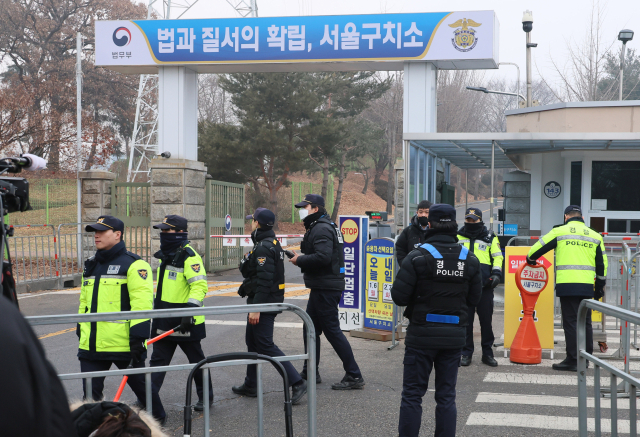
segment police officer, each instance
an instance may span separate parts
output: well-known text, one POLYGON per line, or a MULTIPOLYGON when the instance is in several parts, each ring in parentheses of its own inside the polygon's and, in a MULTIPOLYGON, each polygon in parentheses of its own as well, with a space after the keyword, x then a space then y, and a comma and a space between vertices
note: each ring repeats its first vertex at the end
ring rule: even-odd
POLYGON ((498 364, 493 355, 492 345, 495 340, 492 328, 492 321, 494 290, 501 282, 503 257, 498 238, 493 231, 487 229, 482 220, 482 212, 477 208, 467 208, 465 216, 465 223, 458 232, 458 242, 476 255, 480 262, 482 275, 483 287, 481 299, 477 306, 469 306, 466 344, 462 351, 461 366, 470 366, 474 350, 473 333, 474 314, 477 310, 481 331, 482 363, 495 368, 498 364))
MULTIPOLYGON (((95 232, 96 254, 85 262, 81 288, 79 314, 93 313, 153 310, 153 281, 150 265, 137 255, 127 251, 125 244, 122 240, 124 225, 122 221, 112 216, 104 215, 98 218, 96 223, 85 227, 86 232, 95 232)), ((113 363, 120 369, 127 368, 131 361, 134 368, 145 367, 146 347, 145 341, 150 337, 150 319, 125 319, 117 321, 79 323, 76 331, 79 338, 79 346, 78 357, 80 361, 81 372, 107 371, 113 363)), ((145 392, 144 375, 129 375, 128 383, 138 398, 141 405, 145 405, 145 392)), ((92 381, 91 397, 98 402, 103 399, 104 377, 94 377, 92 381)), ((87 387, 83 385, 84 398, 88 398, 87 387)))
POLYGON ((479 260, 465 247, 458 244, 456 237, 456 211, 452 206, 444 204, 433 204, 429 216, 430 225, 425 243, 406 257, 394 281, 391 293, 393 301, 399 306, 406 306, 405 315, 410 321, 405 341, 403 388, 399 421, 399 437, 418 437, 420 428, 422 411, 422 398, 426 392, 431 371, 435 366, 435 398, 436 402, 435 437, 455 437, 457 411, 455 402, 457 376, 461 351, 465 344, 468 313, 466 308, 476 306, 482 293, 482 279, 479 260))
POLYGON ((418 205, 417 214, 412 217, 411 224, 404 229, 398 238, 395 244, 398 264, 400 267, 404 258, 413 250, 418 246, 424 243, 426 232, 428 228, 428 219, 431 202, 423 199, 418 205))
MULTIPOLYGON (((316 364, 318 369, 320 358, 320 336, 323 332, 342 362, 346 374, 341 381, 332 385, 332 389, 337 390, 362 389, 365 383, 360 370, 356 362, 350 345, 339 327, 338 305, 345 287, 343 237, 340 230, 330 219, 326 212, 324 198, 315 194, 307 194, 302 202, 295 205, 298 209, 306 230, 301 246, 302 255, 295 254, 290 260, 293 264, 300 267, 303 274, 305 285, 311 290, 306 311, 313 321, 316 333, 316 364)), ((306 379, 307 373, 307 363, 305 360, 302 377, 306 379)), ((321 378, 317 370, 316 382, 321 384, 321 378)), ((304 333, 306 354, 306 330, 304 333)))
MULTIPOLYGON (((160 229, 160 250, 153 256, 161 261, 157 273, 158 282, 154 302, 154 309, 198 308, 203 306, 203 302, 208 289, 204 264, 201 258, 189 244, 188 235, 188 220, 178 215, 167 215, 160 224, 154 225, 154 229, 160 229)), ((183 317, 153 319, 152 336, 157 336, 180 325, 179 331, 155 343, 149 366, 154 367, 169 365, 178 345, 191 363, 196 363, 205 358, 200 341, 206 337, 205 316, 183 317)), ((166 373, 152 373, 153 414, 161 421, 167 416, 160 399, 159 395, 166 373)), ((204 396, 202 372, 196 372, 194 379, 199 400, 193 408, 197 411, 204 411, 204 396)), ((209 404, 212 405, 214 397, 210 377, 209 380, 209 404)))
MULTIPOLYGON (((284 252, 278 241, 272 228, 275 222, 275 214, 269 210, 264 208, 258 208, 253 215, 246 216, 246 220, 252 220, 252 232, 251 237, 254 243, 253 249, 242 260, 239 267, 244 279, 239 291, 240 297, 247 297, 247 304, 283 303, 284 299, 285 280, 284 273, 284 252)), ((272 357, 286 355, 273 343, 273 331, 275 318, 279 312, 250 312, 248 316, 245 338, 248 351, 272 357)), ((293 404, 298 403, 307 390, 307 384, 289 361, 283 361, 283 365, 288 377, 288 381, 292 388, 291 400, 293 404)), ((256 365, 248 365, 245 380, 242 385, 231 387, 234 393, 251 397, 257 397, 257 388, 256 365)))
MULTIPOLYGON (((565 224, 554 228, 535 243, 528 254, 527 261, 530 265, 535 265, 537 260, 552 249, 556 249, 555 257, 556 267, 556 295, 560 298, 567 356, 563 361, 552 366, 555 370, 572 371, 577 371, 577 342, 576 335, 577 313, 580 302, 584 299, 598 299, 603 298, 608 264, 603 239, 600 234, 587 227, 584 222, 580 206, 576 205, 569 205, 564 212, 565 224)), ((593 334, 591 320, 591 310, 587 312, 587 352, 593 354, 593 334)))

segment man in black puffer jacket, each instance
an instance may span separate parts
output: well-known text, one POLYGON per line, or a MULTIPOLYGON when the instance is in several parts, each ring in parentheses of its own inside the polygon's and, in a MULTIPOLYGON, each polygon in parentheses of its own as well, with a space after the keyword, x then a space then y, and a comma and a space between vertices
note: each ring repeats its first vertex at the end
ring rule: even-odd
POLYGON ((466 340, 467 306, 474 306, 479 302, 482 291, 482 278, 478 259, 466 248, 458 244, 456 236, 457 229, 455 209, 450 205, 436 204, 431 207, 429 218, 430 223, 426 243, 410 253, 404 260, 392 287, 391 294, 395 304, 406 307, 405 315, 410 321, 405 342, 403 388, 399 422, 399 437, 418 437, 420 428, 422 411, 422 398, 427 390, 430 373, 435 366, 436 373, 435 387, 436 413, 435 437, 455 437, 457 411, 455 401, 457 375, 461 352, 466 340))
POLYGON ((401 266, 404 259, 409 253, 417 247, 425 242, 426 234, 428 227, 429 208, 431 207, 432 203, 426 200, 424 200, 419 203, 416 215, 412 217, 411 224, 404 229, 398 238, 395 245, 397 257, 398 266, 401 266))
MULTIPOLYGON (((252 227, 253 231, 251 235, 254 245, 252 251, 247 254, 240 263, 240 271, 245 279, 238 292, 241 297, 247 297, 247 304, 257 304, 280 303, 284 301, 285 282, 284 271, 284 252, 278 241, 272 228, 275 222, 275 214, 269 210, 264 208, 258 208, 253 215, 245 217, 252 220, 252 227)), ((274 322, 277 312, 252 312, 248 314, 245 339, 248 351, 272 357, 286 355, 273 343, 273 334, 274 322)), ((306 383, 288 360, 282 362, 288 377, 288 381, 292 388, 291 402, 296 405, 308 389, 306 383)), ((231 387, 234 393, 251 397, 257 397, 257 382, 256 365, 248 365, 245 380, 242 385, 231 387)))
MULTIPOLYGON (((295 205, 300 211, 306 230, 301 246, 302 256, 296 254, 290 261, 301 268, 306 286, 311 290, 306 311, 313 321, 316 333, 316 364, 318 369, 320 358, 320 342, 319 335, 324 334, 342 361, 345 374, 341 382, 332 385, 332 389, 337 390, 362 389, 365 384, 349 343, 340 329, 338 306, 345 287, 343 237, 340 230, 327 216, 323 197, 315 194, 307 194, 302 202, 295 205)), ((306 379, 307 373, 307 362, 305 361, 302 377, 306 379)), ((317 371, 316 383, 320 383, 321 379, 317 371)), ((306 354, 306 330, 304 333, 306 354)))

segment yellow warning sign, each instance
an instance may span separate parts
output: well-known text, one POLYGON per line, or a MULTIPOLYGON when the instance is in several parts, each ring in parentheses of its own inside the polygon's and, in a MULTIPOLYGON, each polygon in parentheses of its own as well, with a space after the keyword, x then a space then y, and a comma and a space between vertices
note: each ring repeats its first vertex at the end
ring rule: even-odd
MULTIPOLYGON (((523 316, 523 307, 520 292, 515 281, 515 273, 520 265, 525 262, 530 247, 520 247, 506 246, 505 251, 505 297, 504 330, 504 349, 510 348, 523 316)), ((554 298, 555 278, 553 274, 554 268, 554 252, 550 251, 538 260, 549 270, 549 281, 545 289, 540 293, 533 316, 542 349, 554 349, 554 298)))

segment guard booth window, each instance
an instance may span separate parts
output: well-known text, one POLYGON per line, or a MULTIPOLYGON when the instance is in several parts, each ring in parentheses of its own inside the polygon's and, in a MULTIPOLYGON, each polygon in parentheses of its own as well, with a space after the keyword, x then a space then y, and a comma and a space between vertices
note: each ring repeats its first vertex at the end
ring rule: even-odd
MULTIPOLYGON (((640 161, 593 161, 592 166, 591 199, 607 199, 607 211, 640 211, 640 196, 635 195, 630 195, 629 187, 636 187, 640 186, 640 161)), ((622 227, 622 224, 614 224, 615 227, 622 227)), ((573 181, 573 162, 572 164, 572 183, 573 181)))
POLYGON ((570 205, 581 205, 582 176, 582 161, 576 161, 571 163, 570 186, 570 205))

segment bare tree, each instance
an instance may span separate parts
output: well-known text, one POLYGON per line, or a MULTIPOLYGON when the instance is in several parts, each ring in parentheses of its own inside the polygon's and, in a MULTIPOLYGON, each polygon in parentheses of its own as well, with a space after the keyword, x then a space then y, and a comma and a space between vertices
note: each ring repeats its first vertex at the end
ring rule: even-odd
POLYGON ((219 80, 220 76, 215 74, 202 74, 198 76, 198 113, 200 121, 207 121, 213 123, 224 123, 233 122, 234 115, 231 106, 231 101, 225 90, 219 86, 219 80))
MULTIPOLYGON (((589 22, 584 36, 577 41, 567 40, 566 44, 568 53, 564 66, 551 57, 552 64, 560 79, 561 91, 555 95, 559 101, 588 101, 611 100, 617 90, 613 81, 606 89, 600 89, 599 85, 607 76, 607 58, 616 40, 605 42, 602 33, 605 7, 601 5, 599 0, 593 0, 591 6, 591 13, 589 22)), ((543 80, 548 84, 548 80, 538 71, 543 80)))

